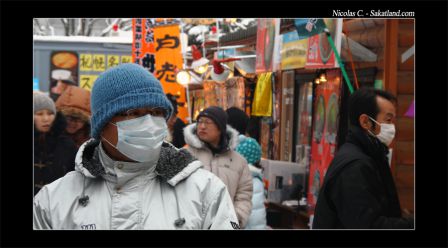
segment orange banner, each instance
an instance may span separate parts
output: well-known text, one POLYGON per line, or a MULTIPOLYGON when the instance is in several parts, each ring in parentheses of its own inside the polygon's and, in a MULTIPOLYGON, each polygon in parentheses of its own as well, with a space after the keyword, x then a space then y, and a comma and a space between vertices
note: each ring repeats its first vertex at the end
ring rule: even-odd
POLYGON ((146 68, 152 73, 154 72, 155 68, 154 31, 153 33, 154 20, 150 18, 132 18, 133 35, 132 56, 132 61, 137 64, 141 65, 146 68))
POLYGON ((182 53, 180 39, 180 28, 178 24, 172 25, 156 25, 154 28, 154 44, 155 58, 156 62, 155 67, 154 76, 161 81, 165 93, 170 93, 178 96, 178 103, 182 105, 178 107, 178 117, 187 122, 188 113, 186 99, 185 88, 176 82, 176 71, 183 69, 182 53))

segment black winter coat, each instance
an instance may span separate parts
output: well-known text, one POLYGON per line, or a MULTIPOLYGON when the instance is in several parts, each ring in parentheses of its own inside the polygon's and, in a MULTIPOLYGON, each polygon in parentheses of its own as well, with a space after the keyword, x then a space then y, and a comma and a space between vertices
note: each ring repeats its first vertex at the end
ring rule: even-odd
POLYGON ((177 118, 173 126, 172 141, 171 143, 176 147, 180 149, 181 148, 186 145, 184 137, 183 130, 186 126, 186 124, 179 118, 177 118))
POLYGON ((387 159, 388 148, 377 139, 367 134, 359 127, 351 127, 345 144, 340 148, 328 169, 321 189, 319 193, 314 215, 313 229, 405 229, 414 227, 413 220, 402 218, 400 205, 397 192, 387 159))
POLYGON ((34 194, 37 194, 40 189, 44 186, 63 176, 68 172, 74 170, 76 151, 77 153, 77 147, 71 138, 64 134, 66 123, 64 116, 58 112, 49 133, 41 133, 34 127, 34 194))

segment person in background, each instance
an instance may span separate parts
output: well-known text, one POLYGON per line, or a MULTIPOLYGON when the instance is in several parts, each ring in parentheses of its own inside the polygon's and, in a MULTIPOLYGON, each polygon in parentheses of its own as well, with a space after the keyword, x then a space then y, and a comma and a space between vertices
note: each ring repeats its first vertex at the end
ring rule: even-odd
POLYGON ((204 164, 205 168, 219 177, 226 185, 234 204, 235 210, 241 227, 244 228, 249 217, 252 207, 252 178, 246 160, 234 150, 238 143, 238 132, 227 124, 227 114, 221 107, 212 106, 201 111, 197 118, 197 122, 189 125, 184 130, 185 141, 188 145, 187 149, 204 164))
POLYGON ((63 113, 67 121, 67 126, 65 130, 66 134, 74 141, 78 148, 86 141, 90 139, 90 118, 91 114, 90 109, 90 92, 86 90, 79 87, 73 86, 69 86, 59 98, 56 102, 56 108, 62 113, 63 113))
POLYGON ((349 99, 349 121, 351 125, 345 142, 336 154, 327 171, 322 187, 319 192, 312 225, 312 229, 410 229, 414 227, 413 218, 407 218, 403 217, 396 188, 387 158, 388 148, 395 135, 395 128, 394 124, 396 117, 395 97, 386 91, 370 88, 361 88, 352 94, 349 99))
POLYGON ((34 120, 34 168, 33 172, 34 176, 34 194, 36 194, 46 185, 63 176, 69 171, 73 170, 74 166, 74 161, 77 149, 74 143, 68 136, 64 135, 64 131, 66 124, 64 116, 57 111, 53 101, 43 93, 37 92, 33 94, 34 120))
POLYGON ((223 182, 212 173, 201 168, 202 164, 184 149, 178 149, 164 141, 168 131, 166 121, 171 115, 173 108, 163 92, 162 85, 148 70, 134 63, 125 63, 109 69, 100 75, 93 86, 91 98, 91 127, 92 139, 86 142, 79 148, 76 158, 76 170, 48 185, 44 186, 34 199, 33 222, 34 229, 171 229, 238 229, 238 221, 229 195, 223 182))
POLYGON ((228 116, 228 124, 238 131, 240 135, 245 135, 246 137, 246 132, 247 126, 249 122, 249 118, 246 113, 242 110, 236 107, 231 107, 226 110, 226 112, 228 116))
POLYGON ((263 178, 261 165, 259 163, 261 159, 261 155, 262 151, 260 146, 254 138, 247 137, 240 135, 240 141, 236 149, 236 151, 240 154, 247 160, 249 168, 252 174, 253 187, 252 204, 252 210, 245 229, 267 229, 266 220, 265 196, 263 178))
POLYGON ((57 100, 64 92, 70 86, 78 86, 76 82, 74 80, 72 76, 67 77, 69 78, 61 79, 57 80, 55 84, 51 89, 50 92, 50 96, 53 101, 56 102, 57 100))
POLYGON ((178 109, 178 105, 177 100, 175 96, 169 93, 166 95, 168 99, 171 103, 173 107, 173 113, 172 115, 167 122, 168 127, 169 131, 167 138, 167 141, 174 145, 175 147, 180 148, 181 148, 186 144, 184 138, 183 130, 186 126, 186 125, 181 119, 177 117, 178 109))

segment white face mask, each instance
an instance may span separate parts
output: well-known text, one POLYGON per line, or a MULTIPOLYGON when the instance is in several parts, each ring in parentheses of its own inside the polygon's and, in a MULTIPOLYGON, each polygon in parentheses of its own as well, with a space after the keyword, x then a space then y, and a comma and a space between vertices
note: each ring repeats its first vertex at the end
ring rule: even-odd
MULTIPOLYGON (((387 146, 389 146, 393 139, 394 139, 395 133, 395 126, 394 124, 380 123, 373 119, 374 118, 369 117, 370 119, 382 127, 381 128, 379 135, 375 135, 379 140, 387 146)), ((373 135, 374 135, 370 130, 368 131, 373 135)))
POLYGON ((110 123, 118 127, 118 139, 117 146, 115 146, 105 139, 109 144, 113 146, 124 155, 133 160, 140 162, 155 162, 158 160, 162 144, 167 134, 167 126, 164 118, 160 117, 155 117, 148 114, 138 118, 117 122, 116 124, 110 123))

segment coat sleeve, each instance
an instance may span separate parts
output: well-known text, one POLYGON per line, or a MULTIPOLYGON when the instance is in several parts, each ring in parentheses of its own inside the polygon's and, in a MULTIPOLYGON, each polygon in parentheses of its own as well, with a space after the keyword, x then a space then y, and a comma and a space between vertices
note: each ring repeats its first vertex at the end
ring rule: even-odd
POLYGON ((48 196, 47 187, 44 186, 34 198, 33 211, 33 227, 35 230, 44 229, 52 229, 51 222, 49 207, 49 201, 48 196))
POLYGON ((374 178, 375 172, 367 166, 360 163, 355 163, 346 169, 335 182, 332 192, 330 196, 337 210, 339 219, 346 228, 353 229, 400 229, 413 228, 413 223, 408 219, 397 217, 388 217, 381 214, 381 209, 380 198, 378 195, 377 190, 380 186, 378 181, 374 178))
POLYGON ((210 199, 204 207, 205 213, 204 211, 205 218, 202 229, 210 229, 225 230, 240 229, 238 224, 238 220, 233 206, 232 201, 226 187, 216 176, 212 180, 216 182, 209 186, 209 193, 207 198, 210 199))
POLYGON ((252 177, 248 165, 244 160, 243 164, 243 168, 242 173, 239 179, 238 186, 235 196, 234 201, 235 210, 240 224, 243 229, 245 227, 250 215, 252 208, 252 202, 253 186, 252 177))

